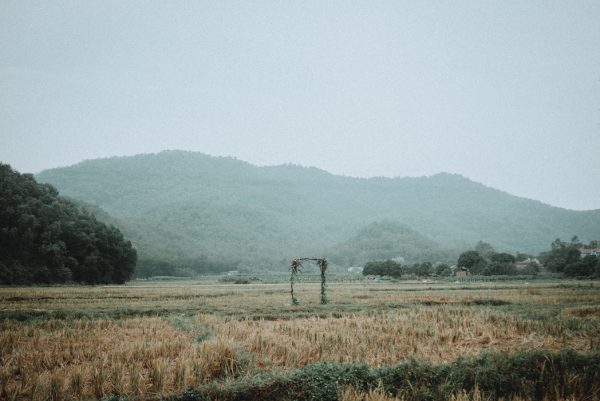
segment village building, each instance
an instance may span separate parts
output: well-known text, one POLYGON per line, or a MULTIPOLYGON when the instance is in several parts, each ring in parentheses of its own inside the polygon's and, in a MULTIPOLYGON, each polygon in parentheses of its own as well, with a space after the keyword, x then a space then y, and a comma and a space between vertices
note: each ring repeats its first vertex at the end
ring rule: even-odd
POLYGON ((357 274, 362 274, 363 270, 363 267, 361 266, 352 266, 347 269, 348 273, 357 274))
POLYGON ((452 276, 459 277, 465 277, 470 275, 470 272, 468 268, 464 267, 460 267, 456 265, 452 265, 451 268, 452 276))
POLYGON ((580 250, 581 254, 581 258, 583 258, 586 256, 595 256, 600 257, 600 248, 583 248, 580 250))
POLYGON ((517 269, 524 269, 531 265, 537 266, 541 266, 541 264, 537 258, 530 258, 528 257, 527 259, 515 263, 517 269))

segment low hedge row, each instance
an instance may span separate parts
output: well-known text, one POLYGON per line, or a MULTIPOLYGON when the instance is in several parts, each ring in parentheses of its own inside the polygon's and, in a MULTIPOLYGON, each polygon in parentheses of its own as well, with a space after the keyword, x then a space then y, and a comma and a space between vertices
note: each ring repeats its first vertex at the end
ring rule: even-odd
POLYGON ((531 350, 512 354, 496 353, 487 353, 477 357, 459 359, 449 364, 434 365, 430 363, 412 359, 392 367, 370 368, 364 365, 340 365, 330 362, 319 362, 288 373, 266 374, 234 381, 208 384, 196 389, 190 389, 182 394, 170 397, 168 401, 202 401, 209 400, 232 401, 275 400, 313 400, 336 401, 342 389, 349 385, 364 390, 380 386, 391 395, 401 395, 407 400, 423 401, 446 400, 453 394, 464 390, 468 392, 477 389, 492 398, 519 396, 536 400, 563 398, 571 397, 594 400, 600 398, 600 352, 580 353, 570 350, 564 350, 556 353, 543 350, 531 350))

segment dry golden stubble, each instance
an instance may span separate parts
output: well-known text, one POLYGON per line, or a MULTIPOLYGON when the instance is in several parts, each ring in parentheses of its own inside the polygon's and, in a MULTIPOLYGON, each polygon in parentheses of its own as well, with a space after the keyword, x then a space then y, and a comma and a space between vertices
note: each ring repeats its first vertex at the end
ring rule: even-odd
POLYGON ((0 397, 32 400, 94 398, 116 393, 131 396, 167 395, 220 378, 231 378, 244 372, 290 369, 320 360, 365 363, 371 366, 392 365, 411 356, 438 363, 492 349, 511 352, 524 348, 543 348, 556 350, 567 347, 585 351, 600 345, 597 327, 600 296, 597 289, 577 284, 497 284, 332 283, 329 288, 330 305, 319 305, 319 283, 300 283, 297 288, 303 304, 298 307, 289 306, 288 285, 207 285, 103 287, 0 288, 0 304, 3 312, 44 313, 65 312, 67 319, 32 318, 24 323, 8 319, 0 321, 0 397), (516 311, 532 312, 558 305, 564 310, 550 322, 523 319, 516 311), (122 310, 146 313, 153 310, 161 311, 164 317, 153 316, 110 319, 98 317, 105 315, 126 316, 122 310), (69 318, 72 311, 90 315, 82 319, 69 318), (182 325, 174 324, 172 317, 182 315, 182 325), (493 304, 510 306, 504 310, 493 304), (572 323, 586 329, 573 329, 572 323))

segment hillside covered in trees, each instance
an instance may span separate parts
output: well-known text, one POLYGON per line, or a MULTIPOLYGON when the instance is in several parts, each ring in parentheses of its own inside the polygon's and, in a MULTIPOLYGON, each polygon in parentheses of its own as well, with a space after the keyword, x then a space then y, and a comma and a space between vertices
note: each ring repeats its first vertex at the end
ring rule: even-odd
POLYGON ((360 230, 356 235, 341 243, 327 250, 327 254, 332 262, 344 266, 361 266, 367 262, 375 260, 385 260, 398 259, 397 261, 403 263, 407 261, 415 262, 436 261, 450 263, 456 260, 458 250, 445 249, 436 242, 405 225, 398 223, 386 221, 381 221, 372 223, 360 230))
MULTIPOLYGON (((166 261, 191 265, 200 260, 221 264, 219 268, 286 269, 291 258, 303 255, 323 255, 342 265, 349 265, 370 259, 403 256, 408 264, 420 260, 446 260, 447 249, 464 249, 482 238, 501 250, 539 253, 556 237, 569 238, 576 233, 583 239, 600 238, 600 211, 573 211, 550 206, 537 201, 516 197, 471 181, 461 176, 444 173, 429 177, 409 178, 355 178, 333 175, 321 170, 290 165, 259 167, 231 158, 213 157, 200 153, 177 151, 166 151, 162 153, 84 161, 74 166, 44 171, 37 176, 39 180, 56 186, 62 193, 100 207, 111 215, 118 226, 135 245, 140 255, 140 262, 157 266, 166 261), (368 255, 360 255, 362 245, 384 239, 389 242, 368 255), (384 230, 378 223, 395 225, 384 230)), ((455 258, 458 253, 452 250, 448 255, 455 258)))
POLYGON ((0 284, 42 284, 73 282, 90 284, 109 283, 123 283, 131 278, 136 264, 137 255, 136 251, 115 226, 108 226, 71 201, 59 195, 57 190, 49 184, 38 184, 31 174, 21 174, 15 171, 8 165, 0 163, 0 284))

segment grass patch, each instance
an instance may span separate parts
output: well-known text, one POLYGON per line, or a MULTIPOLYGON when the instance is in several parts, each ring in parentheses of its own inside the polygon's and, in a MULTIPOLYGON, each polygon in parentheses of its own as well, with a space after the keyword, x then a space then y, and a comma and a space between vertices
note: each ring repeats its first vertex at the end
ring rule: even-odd
POLYGON ((576 307, 564 309, 562 314, 574 316, 579 318, 590 319, 600 319, 600 306, 595 305, 591 306, 586 306, 576 307))

